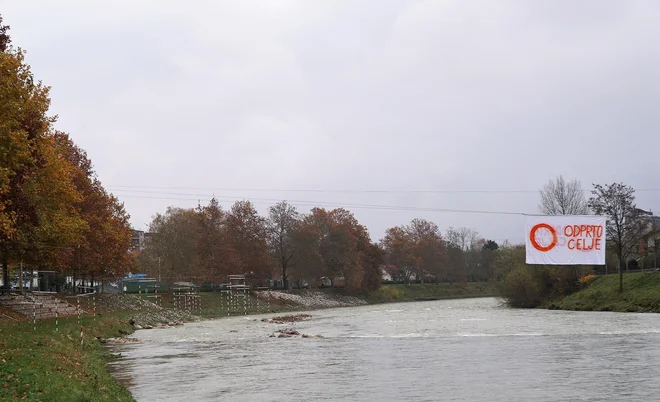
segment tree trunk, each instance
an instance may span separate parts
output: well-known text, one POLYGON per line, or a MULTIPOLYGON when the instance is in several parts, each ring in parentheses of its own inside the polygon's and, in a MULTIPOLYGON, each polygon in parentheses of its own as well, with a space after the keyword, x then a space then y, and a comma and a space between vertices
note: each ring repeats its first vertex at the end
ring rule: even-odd
POLYGON ((625 263, 623 257, 620 257, 619 266, 619 293, 622 293, 623 291, 623 267, 625 263))
POLYGON ((10 289, 9 279, 8 262, 8 254, 6 246, 3 246, 2 251, 2 268, 3 284, 3 288, 7 291, 11 290, 10 289))
POLYGON ((283 289, 286 290, 288 289, 287 273, 288 267, 286 263, 284 263, 282 267, 282 281, 283 289))

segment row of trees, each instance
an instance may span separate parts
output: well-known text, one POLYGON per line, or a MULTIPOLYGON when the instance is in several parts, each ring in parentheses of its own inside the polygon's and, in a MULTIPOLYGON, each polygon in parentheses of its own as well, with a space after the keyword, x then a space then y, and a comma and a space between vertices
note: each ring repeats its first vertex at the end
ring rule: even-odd
POLYGON ((261 217, 250 201, 238 201, 226 212, 216 200, 212 199, 208 205, 191 209, 169 208, 165 214, 157 214, 150 225, 147 246, 137 259, 143 271, 167 281, 190 280, 200 283, 219 283, 225 280, 227 275, 245 274, 249 281, 256 285, 263 285, 266 279, 280 279, 287 288, 289 280, 298 283, 326 280, 332 287, 341 277, 345 282, 346 287, 352 290, 378 288, 381 280, 380 267, 384 259, 381 248, 371 243, 366 228, 360 224, 350 212, 341 208, 328 211, 322 208, 314 208, 307 214, 300 214, 295 207, 284 201, 270 207, 268 217, 261 217))
POLYGON ((269 208, 268 217, 261 217, 249 201, 238 201, 227 211, 223 210, 216 200, 212 199, 209 204, 192 209, 170 208, 163 214, 156 215, 150 225, 147 246, 138 259, 142 271, 167 281, 190 280, 200 283, 219 283, 225 280, 227 275, 245 274, 254 285, 263 285, 266 279, 278 279, 286 289, 292 281, 297 286, 307 283, 311 285, 323 283, 333 286, 342 281, 349 290, 373 290, 379 287, 385 272, 394 280, 409 283, 413 280, 451 283, 473 281, 487 281, 492 275, 491 261, 498 246, 495 242, 480 239, 475 231, 465 228, 448 230, 446 236, 442 235, 435 223, 417 218, 408 225, 390 228, 379 243, 372 242, 366 228, 358 222, 352 213, 342 208, 330 210, 315 208, 303 215, 293 206, 284 201, 269 208))
POLYGON ((49 115, 49 88, 35 79, 24 59, 24 50, 12 47, 8 26, 4 26, 0 15, 0 257, 4 287, 10 287, 9 269, 13 264, 32 269, 49 269, 81 276, 119 275, 121 270, 132 267, 130 255, 131 233, 127 214, 122 204, 102 187, 84 150, 77 146, 68 135, 54 130, 55 117, 49 115))
POLYGON ((386 269, 391 277, 398 281, 409 282, 413 279, 452 283, 458 282, 463 284, 468 281, 488 281, 492 276, 492 261, 494 253, 499 247, 496 242, 480 238, 478 233, 472 229, 463 227, 457 229, 450 227, 444 237, 435 223, 422 219, 415 219, 409 224, 388 229, 380 244, 385 252, 387 264, 386 269))

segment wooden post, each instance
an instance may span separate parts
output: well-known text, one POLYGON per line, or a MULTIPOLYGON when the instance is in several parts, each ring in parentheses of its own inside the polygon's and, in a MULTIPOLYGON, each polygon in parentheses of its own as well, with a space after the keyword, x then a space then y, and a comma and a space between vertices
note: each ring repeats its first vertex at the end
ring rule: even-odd
POLYGON ((33 321, 34 331, 36 331, 36 298, 33 292, 32 296, 33 300, 33 321))
POLYGON ((80 341, 81 347, 83 344, 83 328, 81 318, 80 301, 80 297, 78 294, 76 297, 77 301, 78 317, 78 324, 80 328, 80 341))

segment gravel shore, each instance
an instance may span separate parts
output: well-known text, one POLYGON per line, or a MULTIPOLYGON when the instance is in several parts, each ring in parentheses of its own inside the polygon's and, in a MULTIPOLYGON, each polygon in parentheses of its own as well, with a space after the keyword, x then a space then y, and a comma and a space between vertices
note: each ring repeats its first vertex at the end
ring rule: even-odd
POLYGON ((356 297, 336 295, 329 295, 323 292, 313 291, 303 291, 299 293, 289 293, 281 291, 263 291, 256 294, 261 299, 288 303, 311 309, 320 308, 345 307, 365 305, 367 302, 356 297))

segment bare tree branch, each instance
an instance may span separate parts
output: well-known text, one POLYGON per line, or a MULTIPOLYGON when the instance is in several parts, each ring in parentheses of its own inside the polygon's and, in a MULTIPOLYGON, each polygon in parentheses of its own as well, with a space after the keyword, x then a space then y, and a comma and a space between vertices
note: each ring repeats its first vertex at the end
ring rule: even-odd
POLYGON ((540 198, 539 211, 544 214, 549 215, 585 215, 589 213, 589 208, 580 182, 576 180, 567 181, 560 175, 557 179, 549 181, 540 192, 540 198))

